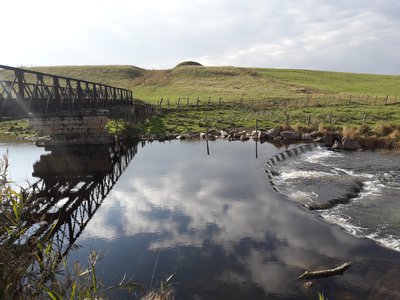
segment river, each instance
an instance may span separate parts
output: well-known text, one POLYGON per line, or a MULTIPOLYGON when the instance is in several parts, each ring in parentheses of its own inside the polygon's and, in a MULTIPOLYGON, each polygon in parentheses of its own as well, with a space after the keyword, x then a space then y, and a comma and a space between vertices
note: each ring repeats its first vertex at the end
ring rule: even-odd
MULTIPOLYGON (((398 157, 373 152, 337 153, 318 148, 282 158, 273 167, 273 176, 267 174, 266 162, 286 149, 268 143, 258 144, 251 142, 229 142, 220 140, 209 142, 208 149, 205 142, 176 140, 172 142, 139 144, 123 150, 124 154, 108 160, 99 154, 84 163, 76 158, 69 160, 70 164, 74 161, 81 167, 97 162, 107 170, 119 171, 116 177, 102 175, 105 171, 98 169, 95 176, 85 180, 93 180, 102 188, 87 188, 88 184, 75 185, 77 189, 84 186, 94 201, 100 198, 86 219, 82 211, 70 218, 66 227, 78 224, 69 241, 79 245, 78 250, 67 250, 70 262, 76 261, 85 262, 90 250, 100 251, 102 257, 97 266, 97 272, 106 286, 119 283, 124 276, 140 281, 148 288, 153 288, 172 273, 177 299, 318 299, 317 292, 323 292, 328 299, 398 299, 400 295, 400 268, 398 206, 398 157), (304 287, 304 281, 296 278, 306 270, 331 268, 347 261, 352 261, 352 267, 342 276, 312 280, 311 288, 304 287), (328 201, 353 189, 353 185, 363 186, 347 204, 339 204, 328 210, 310 211, 304 207, 313 203, 328 201), (118 160, 126 163, 115 165, 118 160)), ((16 145, 0 144, 2 153, 9 149, 11 177, 17 183, 39 180, 30 173, 46 177, 49 183, 52 177, 43 173, 43 163, 54 160, 49 153, 32 145, 20 144, 16 145)), ((114 290, 109 292, 113 298, 127 298, 125 291, 114 290)), ((76 211, 92 202, 80 199, 76 211)), ((57 159, 65 159, 65 154, 58 154, 57 159)), ((67 182, 73 181, 69 175, 67 182)))

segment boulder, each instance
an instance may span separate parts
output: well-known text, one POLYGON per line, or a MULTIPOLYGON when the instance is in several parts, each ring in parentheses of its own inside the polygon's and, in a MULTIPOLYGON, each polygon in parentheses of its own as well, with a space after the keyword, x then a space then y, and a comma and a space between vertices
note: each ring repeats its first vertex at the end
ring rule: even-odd
POLYGON ((240 138, 242 135, 243 134, 239 132, 235 132, 233 135, 233 138, 237 139, 241 139, 240 138))
POLYGON ((266 133, 266 137, 270 139, 273 139, 279 136, 280 132, 280 130, 276 128, 273 128, 269 130, 266 133))
POLYGON ((226 131, 222 130, 220 132, 220 136, 223 138, 227 138, 229 135, 230 134, 226 131))
POLYGON ((253 132, 252 130, 251 137, 251 138, 256 139, 260 139, 261 133, 261 131, 259 130, 256 131, 255 129, 253 132))
POLYGON ((336 140, 335 141, 332 147, 331 148, 335 150, 339 150, 343 149, 342 143, 340 141, 336 140))
POLYGON ((333 145, 335 140, 334 135, 330 133, 326 133, 325 135, 315 140, 315 142, 319 143, 323 143, 325 147, 332 147, 333 145))
POLYGON ((304 140, 312 140, 313 139, 310 133, 304 133, 301 135, 301 139, 304 140))
POLYGON ((265 140, 267 137, 266 133, 262 131, 260 131, 259 136, 260 141, 261 140, 265 140))
POLYGON ((361 146, 355 139, 346 137, 343 137, 342 140, 342 146, 344 150, 357 150, 361 148, 361 146))
POLYGON ((316 138, 320 136, 318 135, 320 135, 318 131, 312 131, 310 134, 310 135, 312 138, 316 138))
POLYGON ((250 137, 246 134, 244 134, 240 136, 240 140, 242 141, 246 141, 250 139, 250 137))
POLYGON ((292 140, 297 140, 301 138, 301 135, 298 133, 294 131, 282 131, 280 134, 280 135, 283 139, 292 140))

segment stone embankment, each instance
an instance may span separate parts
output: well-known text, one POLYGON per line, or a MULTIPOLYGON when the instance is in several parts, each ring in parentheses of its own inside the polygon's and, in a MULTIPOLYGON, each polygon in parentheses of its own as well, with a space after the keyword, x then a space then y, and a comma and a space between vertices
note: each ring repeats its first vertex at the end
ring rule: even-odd
POLYGON ((343 137, 338 134, 316 131, 303 133, 292 130, 281 130, 277 128, 273 128, 267 131, 255 130, 251 131, 237 129, 233 130, 224 130, 216 131, 214 130, 200 133, 186 133, 178 135, 176 134, 162 134, 158 135, 154 134, 146 135, 141 136, 142 140, 153 141, 157 140, 160 141, 175 139, 187 140, 192 139, 200 139, 209 140, 224 139, 230 141, 246 141, 251 139, 263 142, 266 141, 274 141, 279 142, 279 141, 296 143, 299 142, 303 142, 307 143, 316 142, 326 147, 328 147, 334 150, 357 150, 361 148, 361 145, 354 139, 346 137, 343 137))

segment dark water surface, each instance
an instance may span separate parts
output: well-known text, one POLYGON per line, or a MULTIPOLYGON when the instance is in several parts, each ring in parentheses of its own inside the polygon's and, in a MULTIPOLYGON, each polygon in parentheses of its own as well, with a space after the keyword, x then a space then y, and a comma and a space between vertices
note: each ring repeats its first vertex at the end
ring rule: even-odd
MULTIPOLYGON (((371 239, 354 237, 336 225, 329 224, 321 217, 319 212, 311 213, 303 208, 301 201, 295 201, 287 195, 275 192, 266 175, 264 163, 281 150, 267 143, 258 146, 258 160, 255 156, 255 144, 223 141, 210 142, 208 156, 205 142, 187 142, 174 141, 165 143, 154 143, 133 149, 133 158, 126 155, 112 157, 110 167, 101 156, 95 160, 118 172, 116 179, 99 169, 93 177, 101 188, 92 189, 82 184, 91 194, 102 199, 85 219, 82 211, 65 224, 85 224, 70 240, 80 245, 80 249, 69 252, 71 262, 78 260, 84 263, 91 249, 100 250, 104 256, 97 266, 98 275, 102 277, 106 286, 119 283, 124 275, 142 282, 148 288, 157 286, 160 281, 173 273, 177 299, 318 299, 317 293, 321 291, 330 299, 400 299, 400 253, 381 246, 371 239), (307 269, 331 268, 346 261, 353 261, 353 266, 342 276, 313 280, 314 285, 308 290, 303 287, 304 281, 295 279, 307 269), (108 181, 111 188, 103 187, 108 181), (118 164, 123 159, 126 164, 118 164)), ((126 299, 126 293, 114 291, 112 297, 126 299)), ((282 191, 285 183, 285 172, 280 172, 282 191)), ((31 151, 31 157, 38 161, 40 152, 31 151)), ((91 201, 81 200, 82 207, 91 201)))

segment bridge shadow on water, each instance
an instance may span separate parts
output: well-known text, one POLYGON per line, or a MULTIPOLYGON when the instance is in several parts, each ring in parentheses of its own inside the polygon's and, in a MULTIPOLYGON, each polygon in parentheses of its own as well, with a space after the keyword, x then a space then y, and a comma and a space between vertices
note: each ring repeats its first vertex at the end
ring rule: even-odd
POLYGON ((67 255, 69 251, 86 226, 127 167, 137 152, 137 145, 116 144, 111 146, 94 146, 53 148, 51 153, 42 155, 39 161, 34 164, 33 176, 40 179, 32 187, 32 197, 29 206, 34 220, 43 220, 39 223, 29 224, 31 234, 29 239, 35 239, 47 236, 59 253, 63 256, 67 255))

